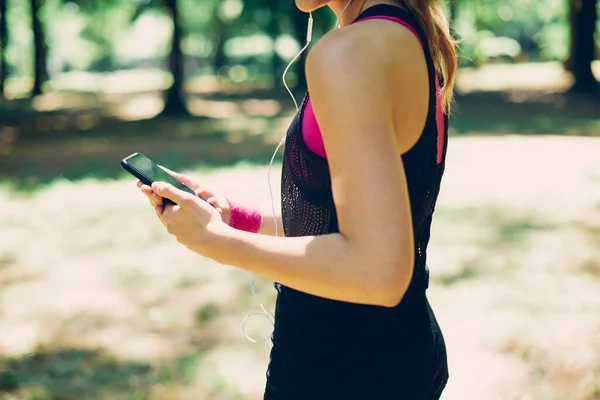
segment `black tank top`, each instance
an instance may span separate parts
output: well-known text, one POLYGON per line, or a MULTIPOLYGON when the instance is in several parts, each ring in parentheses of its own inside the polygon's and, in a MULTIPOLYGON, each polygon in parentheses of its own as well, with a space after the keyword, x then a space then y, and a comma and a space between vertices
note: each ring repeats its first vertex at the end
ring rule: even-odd
MULTIPOLYGON (((429 109, 425 126, 417 143, 402 157, 408 184, 412 214, 415 249, 414 273, 408 290, 398 307, 390 308, 341 302, 310 295, 276 283, 277 298, 270 367, 267 374, 268 384, 280 392, 309 390, 302 387, 312 376, 334 374, 339 354, 353 353, 357 368, 370 362, 373 354, 380 356, 390 349, 398 349, 398 342, 411 322, 406 320, 406 313, 416 299, 423 298, 428 284, 428 270, 426 264, 426 252, 430 234, 430 227, 444 169, 447 138, 447 117, 444 116, 443 132, 439 132, 436 120, 436 73, 424 32, 412 14, 398 7, 387 5, 377 5, 367 9, 356 20, 377 16, 388 16, 401 19, 416 31, 424 46, 430 84, 429 109), (438 161, 438 133, 445 137, 441 157, 438 161)), ((299 111, 291 123, 287 135, 282 170, 281 193, 283 225, 286 237, 320 235, 338 232, 337 217, 331 189, 331 179, 327 160, 311 152, 303 141, 301 129, 302 113, 308 97, 308 92, 299 111)))

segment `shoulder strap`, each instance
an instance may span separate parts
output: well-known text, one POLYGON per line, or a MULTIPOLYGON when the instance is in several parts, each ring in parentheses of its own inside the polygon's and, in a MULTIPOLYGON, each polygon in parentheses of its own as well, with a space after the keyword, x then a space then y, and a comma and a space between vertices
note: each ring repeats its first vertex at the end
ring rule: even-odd
POLYGON ((372 6, 363 11, 353 22, 357 22, 363 20, 378 18, 381 19, 388 19, 395 20, 411 30, 419 39, 423 46, 427 50, 426 55, 430 57, 429 47, 426 35, 414 15, 409 11, 398 6, 383 4, 372 6))
POLYGON ((434 109, 435 123, 437 130, 437 147, 436 151, 437 155, 436 160, 439 165, 442 161, 445 150, 447 119, 444 113, 441 104, 441 99, 439 94, 440 82, 431 54, 427 38, 420 24, 412 13, 400 7, 386 4, 380 4, 368 8, 361 13, 352 23, 373 19, 387 19, 399 23, 411 31, 419 40, 424 49, 430 80, 430 112, 434 109))

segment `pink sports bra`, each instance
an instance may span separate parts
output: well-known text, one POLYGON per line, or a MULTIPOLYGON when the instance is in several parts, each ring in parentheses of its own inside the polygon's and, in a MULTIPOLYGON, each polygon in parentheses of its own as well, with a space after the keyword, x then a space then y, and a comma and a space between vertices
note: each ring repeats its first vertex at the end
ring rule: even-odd
MULTIPOLYGON (((305 107, 303 111, 302 126, 302 139, 310 151, 326 159, 326 153, 320 129, 316 120, 310 98, 305 102, 305 107)), ((442 106, 441 97, 439 89, 439 80, 436 74, 436 91, 437 95, 436 102, 437 145, 437 161, 439 164, 442 160, 443 154, 445 125, 444 112, 442 106)), ((396 22, 409 29, 417 38, 423 47, 423 42, 414 28, 404 21, 398 18, 389 16, 373 16, 362 19, 356 22, 374 19, 384 19, 396 22)))

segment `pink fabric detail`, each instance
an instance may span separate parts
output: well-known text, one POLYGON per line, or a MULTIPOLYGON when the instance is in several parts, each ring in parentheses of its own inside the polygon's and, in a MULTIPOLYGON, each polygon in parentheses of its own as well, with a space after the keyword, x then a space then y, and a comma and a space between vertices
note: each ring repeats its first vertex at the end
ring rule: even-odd
POLYGON ((443 157, 444 146, 445 132, 445 116, 442 101, 440 89, 440 82, 436 73, 436 115, 437 137, 437 159, 436 157, 437 164, 441 164, 443 157))
MULTIPOLYGON (((313 108, 309 98, 306 102, 305 108, 303 112, 302 127, 302 137, 304 142, 310 151, 326 159, 326 150, 322 139, 322 135, 314 114, 313 108)), ((436 160, 438 164, 441 163, 443 157, 445 126, 445 118, 441 100, 440 85, 438 77, 436 72, 435 78, 436 90, 436 115, 437 137, 437 149, 436 160)), ((399 18, 388 16, 373 16, 359 20, 358 22, 375 19, 383 19, 392 21, 401 24, 412 32, 419 41, 422 47, 425 47, 415 28, 399 18)))
POLYGON ((302 121, 302 130, 303 140, 310 151, 326 159, 326 153, 320 129, 316 119, 310 99, 307 99, 302 121))
POLYGON ((262 214, 255 208, 243 206, 227 199, 230 206, 230 226, 236 229, 254 233, 258 233, 262 225, 262 214))

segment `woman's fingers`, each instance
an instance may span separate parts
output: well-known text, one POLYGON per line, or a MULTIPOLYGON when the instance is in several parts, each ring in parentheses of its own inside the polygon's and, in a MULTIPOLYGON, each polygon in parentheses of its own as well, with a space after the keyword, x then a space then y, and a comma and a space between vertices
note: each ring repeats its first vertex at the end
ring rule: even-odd
POLYGON ((151 198, 151 204, 155 207, 159 206, 162 207, 164 206, 163 198, 155 193, 152 193, 151 198))
POLYGON ((169 169, 165 167, 161 166, 162 168, 176 179, 194 191, 196 195, 206 200, 211 197, 216 196, 212 192, 202 187, 197 181, 186 175, 178 173, 169 169))
POLYGON ((201 189, 200 184, 191 178, 189 176, 178 173, 167 168, 163 166, 159 166, 162 168, 177 180, 196 192, 201 189))
POLYGON ((211 197, 207 199, 207 202, 212 206, 222 215, 223 211, 219 204, 218 200, 216 198, 212 197, 211 197))
POLYGON ((155 208, 159 206, 162 207, 163 205, 163 199, 153 191, 151 187, 142 183, 143 182, 139 182, 138 181, 137 186, 142 192, 144 194, 147 196, 149 201, 151 205, 155 208))
POLYGON ((205 200, 215 197, 213 193, 208 190, 201 188, 195 191, 197 195, 205 200))
POLYGON ((161 206, 157 206, 154 208, 157 216, 161 222, 166 228, 167 224, 165 220, 163 215, 164 209, 165 208, 161 206))
POLYGON ((166 222, 163 215, 164 209, 164 203, 162 197, 158 195, 154 192, 150 186, 146 185, 139 180, 136 185, 148 198, 151 205, 154 209, 158 217, 162 224, 166 226, 166 222))
POLYGON ((143 185, 138 185, 138 186, 143 193, 147 196, 150 196, 153 192, 150 186, 142 184, 143 185))

